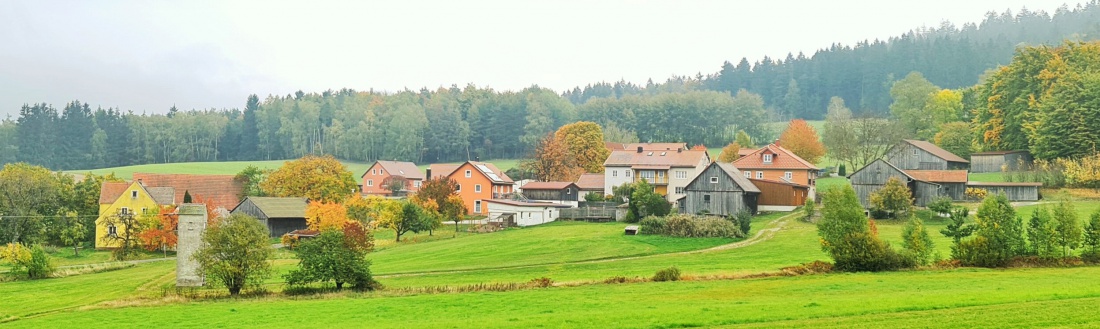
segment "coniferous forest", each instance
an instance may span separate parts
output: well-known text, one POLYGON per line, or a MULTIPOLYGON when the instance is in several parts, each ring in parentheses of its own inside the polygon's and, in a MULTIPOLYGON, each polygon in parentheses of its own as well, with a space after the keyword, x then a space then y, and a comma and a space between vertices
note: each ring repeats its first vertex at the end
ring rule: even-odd
MULTIPOLYGON (((1021 47, 1041 45, 1059 46, 1066 40, 1086 41, 1100 39, 1100 1, 1071 7, 1061 7, 1053 13, 1025 10, 988 13, 981 23, 920 28, 887 40, 864 41, 854 45, 835 45, 808 55, 800 53, 750 62, 745 58, 716 65, 717 72, 675 77, 642 85, 625 82, 600 82, 562 92, 534 86, 518 91, 493 90, 473 85, 386 93, 345 89, 271 96, 242 95, 241 109, 171 109, 165 114, 149 114, 153 109, 92 108, 81 100, 59 106, 27 100, 17 117, 0 122, 0 162, 25 162, 55 169, 86 169, 150 163, 285 159, 310 154, 329 154, 349 160, 397 159, 422 163, 526 157, 543 136, 570 122, 581 120, 598 122, 617 141, 671 141, 720 146, 732 141, 740 130, 759 140, 772 140, 778 134, 763 123, 796 118, 823 120, 831 98, 838 97, 857 115, 886 117, 891 115, 891 86, 916 71, 938 88, 963 90, 964 104, 988 105, 986 100, 973 101, 976 96, 993 96, 992 86, 982 87, 983 77, 996 76, 991 70, 1010 63, 1021 47)), ((977 141, 992 148, 1028 148, 1031 138, 1010 135, 1027 133, 1009 121, 1007 135, 977 141)), ((1040 150, 1039 157, 1058 157, 1064 145, 1054 145, 1040 150)), ((968 115, 997 116, 986 111, 967 111, 958 119, 969 120, 968 115)))

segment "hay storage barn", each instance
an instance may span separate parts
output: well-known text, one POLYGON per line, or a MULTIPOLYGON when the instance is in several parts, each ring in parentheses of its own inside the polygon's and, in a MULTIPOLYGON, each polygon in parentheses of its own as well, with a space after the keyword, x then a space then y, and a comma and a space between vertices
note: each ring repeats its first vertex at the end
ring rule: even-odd
POLYGON ((902 170, 948 170, 967 169, 969 165, 968 161, 927 141, 911 140, 904 140, 887 151, 886 160, 895 167, 902 170))
POLYGON ((730 163, 713 162, 704 169, 690 182, 685 187, 685 196, 679 200, 679 206, 682 213, 692 214, 703 213, 722 216, 732 216, 745 209, 755 215, 757 211, 757 201, 761 192, 754 184, 744 177, 742 173, 730 163))
POLYGON ((1041 195, 1039 193, 1039 189, 1043 183, 1031 182, 968 182, 966 187, 983 189, 992 194, 1004 193, 1010 201, 1037 201, 1041 199, 1041 195))
POLYGON ((770 180, 756 179, 748 179, 761 191, 758 201, 758 206, 801 206, 805 204, 806 200, 809 196, 810 190, 809 186, 787 182, 770 180))
POLYGON ((258 219, 269 229, 271 237, 279 237, 289 232, 308 228, 305 215, 308 202, 306 198, 288 197, 256 197, 250 196, 241 201, 230 213, 234 214, 241 213, 249 215, 258 219))
POLYGON ((962 200, 965 192, 966 170, 903 170, 884 160, 879 159, 849 175, 849 179, 863 207, 870 207, 869 197, 871 193, 882 188, 891 177, 897 177, 908 187, 914 199, 914 204, 918 206, 924 206, 940 196, 948 196, 955 200, 962 200))
POLYGON ((580 200, 580 194, 579 187, 575 184, 571 182, 531 182, 524 185, 520 188, 522 194, 526 199, 555 203, 566 204, 574 207, 577 206, 580 200))
POLYGON ((996 151, 975 153, 971 155, 971 162, 970 171, 974 173, 1001 172, 1005 169, 1012 171, 1017 170, 1022 164, 1025 169, 1031 166, 1033 158, 1029 151, 1025 150, 1016 150, 1014 151, 996 151))

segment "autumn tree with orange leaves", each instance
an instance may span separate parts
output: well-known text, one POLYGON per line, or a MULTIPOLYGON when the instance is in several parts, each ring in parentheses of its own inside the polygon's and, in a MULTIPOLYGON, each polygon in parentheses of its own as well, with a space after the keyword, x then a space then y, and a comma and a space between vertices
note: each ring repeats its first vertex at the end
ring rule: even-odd
POLYGON ((609 156, 610 152, 605 146, 604 141, 604 134, 601 127, 597 124, 593 122, 583 121, 565 125, 559 128, 554 134, 554 138, 564 144, 576 162, 576 165, 582 168, 589 173, 601 173, 605 170, 603 164, 609 156))
POLYGON ((261 189, 266 193, 272 196, 283 197, 304 197, 310 200, 325 202, 342 202, 355 193, 357 184, 352 173, 341 163, 331 156, 318 156, 308 155, 302 158, 284 163, 284 165, 270 173, 260 184, 261 189))
POLYGON ((804 120, 800 119, 790 120, 788 128, 782 133, 779 139, 780 146, 789 150, 799 157, 810 163, 816 163, 821 157, 825 155, 826 150, 819 137, 815 129, 804 120))
POLYGON ((166 250, 175 247, 178 241, 178 237, 176 233, 178 225, 178 214, 175 206, 161 206, 156 216, 151 216, 143 220, 146 222, 144 230, 137 235, 140 240, 143 247, 149 251, 154 251, 160 249, 164 251, 166 256, 166 250))
POLYGON ((586 171, 580 166, 570 152, 568 146, 560 140, 556 138, 554 134, 548 134, 537 145, 532 159, 521 164, 522 168, 534 172, 535 176, 538 181, 575 181, 578 177, 586 171))

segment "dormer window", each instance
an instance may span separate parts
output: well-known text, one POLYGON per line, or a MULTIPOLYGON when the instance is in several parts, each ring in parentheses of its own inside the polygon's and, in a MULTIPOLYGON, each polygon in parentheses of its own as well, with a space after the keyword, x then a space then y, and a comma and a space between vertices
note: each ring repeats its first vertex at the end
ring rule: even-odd
POLYGON ((763 162, 767 164, 768 164, 772 163, 773 155, 771 154, 763 154, 763 162))

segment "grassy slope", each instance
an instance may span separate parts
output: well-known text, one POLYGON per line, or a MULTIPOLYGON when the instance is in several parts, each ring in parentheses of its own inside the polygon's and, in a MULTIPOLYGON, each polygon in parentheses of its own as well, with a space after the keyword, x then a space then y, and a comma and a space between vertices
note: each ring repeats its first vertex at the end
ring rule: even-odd
POLYGON ((163 281, 166 276, 174 277, 175 261, 164 261, 144 264, 134 267, 113 271, 80 275, 65 278, 30 281, 17 281, 0 283, 0 306, 0 319, 16 316, 20 317, 53 310, 73 308, 131 296, 147 289, 159 289, 158 282, 163 281))
POLYGON ((843 274, 763 279, 603 285, 492 293, 435 294, 377 298, 369 294, 326 299, 222 301, 80 311, 55 314, 8 323, 9 327, 84 327, 88 326, 137 327, 211 327, 230 324, 234 327, 266 327, 292 323, 301 327, 341 327, 348 326, 440 328, 477 326, 483 328, 512 327, 674 327, 752 324, 763 327, 811 326, 819 324, 838 326, 891 327, 893 321, 917 327, 1037 326, 1100 324, 1090 308, 1100 301, 1100 285, 1084 284, 1100 274, 1100 267, 1083 268, 998 270, 968 269, 950 271, 843 274), (960 322, 945 322, 942 317, 917 315, 946 313, 960 322), (1035 316, 1019 316, 1019 309, 1035 316), (303 321, 302 314, 308 314, 309 321, 303 321), (976 309, 990 312, 967 312, 976 309))

